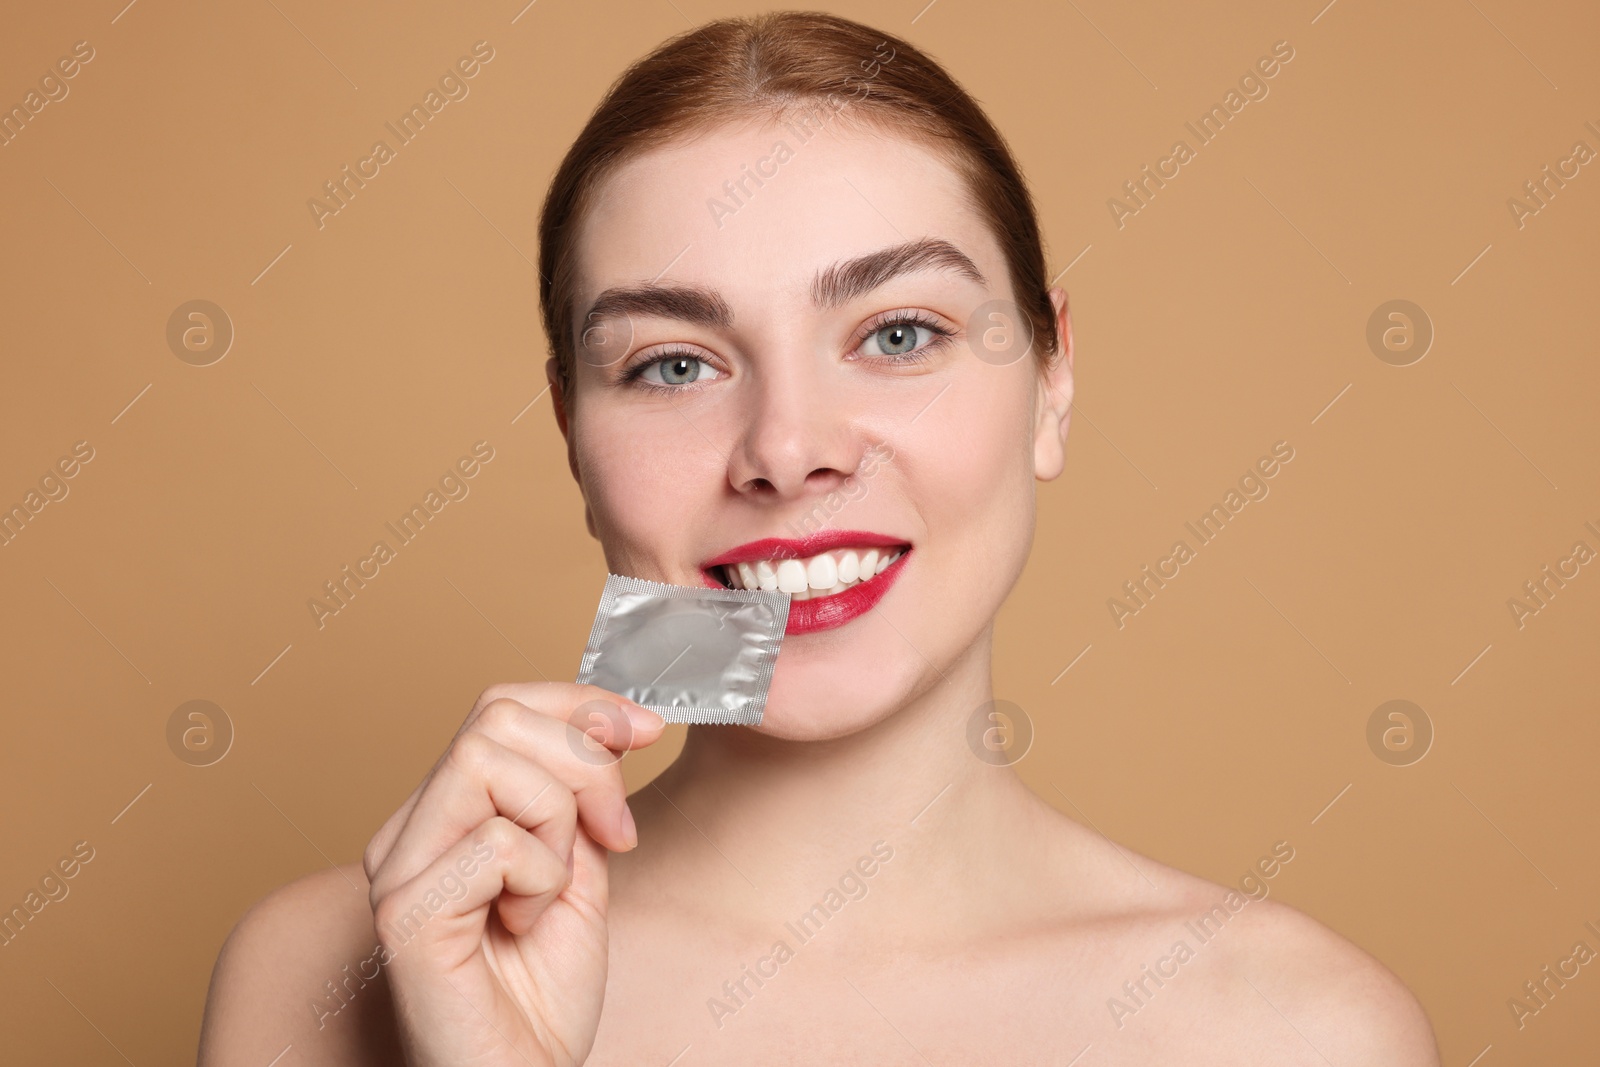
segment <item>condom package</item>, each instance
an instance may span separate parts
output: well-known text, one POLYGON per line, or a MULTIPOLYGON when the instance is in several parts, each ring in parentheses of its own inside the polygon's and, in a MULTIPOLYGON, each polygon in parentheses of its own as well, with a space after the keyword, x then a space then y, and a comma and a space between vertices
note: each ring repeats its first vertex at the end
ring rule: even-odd
POLYGON ((782 592, 668 585, 631 577, 608 575, 577 681, 607 689, 661 715, 666 722, 759 726, 790 608, 790 595, 782 592))

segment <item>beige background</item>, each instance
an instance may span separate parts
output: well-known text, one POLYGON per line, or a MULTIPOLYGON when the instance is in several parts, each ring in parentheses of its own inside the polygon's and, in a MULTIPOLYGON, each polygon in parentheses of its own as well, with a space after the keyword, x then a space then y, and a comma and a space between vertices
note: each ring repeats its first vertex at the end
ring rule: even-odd
MULTIPOLYGON (((1600 965, 1589 966, 1519 1032, 1505 1002, 1600 922, 1595 694, 1600 564, 1589 564, 1519 630, 1506 601, 1600 525, 1594 320, 1600 165, 1592 162, 1519 229, 1506 202, 1581 139, 1600 151, 1599 11, 1576 1, 1523 7, 1501 0, 1003 4, 919 0, 835 7, 929 48, 985 104, 1020 154, 1075 311, 1080 395, 1066 476, 1042 490, 1037 549, 999 624, 998 694, 1027 710, 1038 736, 1019 769, 1049 801, 1133 848, 1218 881, 1234 881, 1279 839, 1298 850, 1272 890, 1372 951, 1419 993, 1453 1067, 1585 1062, 1600 1038, 1600 965), (1105 604, 1280 439, 1296 458, 1120 631, 1105 604), (1121 230, 1106 204, 1281 39, 1296 57, 1121 230), (1420 705, 1437 734, 1422 762, 1392 767, 1367 748, 1368 716, 1397 697, 1420 705), (1401 297, 1423 308, 1437 335, 1420 363, 1392 367, 1368 349, 1368 316, 1401 297)), ((9 909, 80 839, 96 855, 0 956, 0 1032, 12 1062, 164 1064, 191 1057, 214 953, 242 910, 276 885, 358 852, 428 766, 485 684, 574 674, 603 576, 549 416, 534 280, 536 207, 560 154, 622 66, 687 24, 756 5, 659 2, 435 5, 430 11, 285 0, 232 5, 12 5, 0 36, 0 102, 10 108, 80 39, 96 54, 0 155, 4 359, 0 367, 0 503, 9 508, 81 439, 96 455, 0 554, 4 695, 2 904, 9 909), (481 439, 496 451, 470 488, 320 631, 305 604, 481 439), (319 231, 306 204, 480 39, 496 50, 469 87, 319 231), (192 298, 223 307, 237 334, 220 363, 188 366, 167 347, 167 318, 192 298), (237 731, 225 759, 188 766, 167 747, 167 719, 192 698, 220 704, 237 731)), ((672 756, 664 750, 628 760, 635 786, 672 756)))

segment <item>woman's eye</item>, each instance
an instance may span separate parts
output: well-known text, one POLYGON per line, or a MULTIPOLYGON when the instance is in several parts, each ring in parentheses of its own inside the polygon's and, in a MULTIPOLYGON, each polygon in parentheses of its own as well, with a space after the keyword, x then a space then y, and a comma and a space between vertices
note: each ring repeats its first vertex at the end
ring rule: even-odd
POLYGON ((938 334, 929 327, 909 322, 888 323, 869 334, 863 343, 862 354, 869 356, 899 356, 908 354, 927 346, 938 334))
POLYGON ((682 386, 701 380, 713 380, 721 375, 704 360, 689 356, 669 356, 646 364, 637 376, 647 383, 662 386, 682 386))

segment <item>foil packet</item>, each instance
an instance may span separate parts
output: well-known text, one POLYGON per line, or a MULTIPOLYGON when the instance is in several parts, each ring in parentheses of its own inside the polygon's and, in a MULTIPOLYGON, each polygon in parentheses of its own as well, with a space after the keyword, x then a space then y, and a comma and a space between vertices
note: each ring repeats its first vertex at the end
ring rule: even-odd
POLYGON ((792 598, 782 592, 676 586, 613 574, 608 575, 576 681, 607 689, 661 715, 666 722, 702 724, 760 725, 792 598))

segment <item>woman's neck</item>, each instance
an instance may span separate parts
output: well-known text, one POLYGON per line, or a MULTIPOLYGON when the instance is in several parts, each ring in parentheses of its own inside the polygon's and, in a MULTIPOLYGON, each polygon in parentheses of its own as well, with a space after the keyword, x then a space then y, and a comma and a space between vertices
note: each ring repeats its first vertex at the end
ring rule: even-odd
POLYGON ((875 725, 842 738, 824 741, 786 741, 751 731, 693 726, 678 760, 632 799, 642 842, 632 867, 662 893, 675 883, 695 897, 729 903, 708 887, 725 884, 748 901, 753 915, 788 908, 814 895, 880 841, 895 851, 897 871, 922 870, 927 876, 899 883, 924 886, 933 910, 962 912, 989 896, 998 872, 1012 870, 1031 845, 1042 806, 1010 767, 983 761, 969 746, 969 721, 991 697, 990 649, 987 635, 927 690, 875 725))

